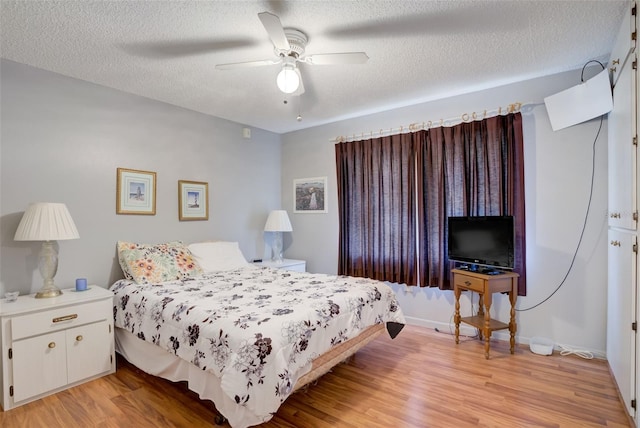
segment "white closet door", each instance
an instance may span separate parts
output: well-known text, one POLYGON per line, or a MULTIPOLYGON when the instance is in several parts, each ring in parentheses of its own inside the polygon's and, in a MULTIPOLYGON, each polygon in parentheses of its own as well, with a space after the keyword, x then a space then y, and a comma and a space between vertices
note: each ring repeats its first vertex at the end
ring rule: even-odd
POLYGON ((609 226, 635 230, 638 222, 633 217, 637 210, 636 186, 637 176, 636 170, 637 166, 637 147, 634 143, 635 131, 636 104, 635 95, 636 89, 635 72, 630 65, 623 70, 614 90, 614 108, 609 114, 608 127, 609 161, 609 226))
POLYGON ((632 329, 632 324, 635 320, 636 278, 637 254, 633 250, 633 246, 638 242, 635 232, 610 229, 608 257, 609 262, 608 275, 608 297, 607 308, 608 312, 607 333, 607 358, 625 405, 630 415, 634 415, 635 411, 631 406, 631 401, 635 396, 635 333, 632 329))
POLYGON ((609 226, 633 230, 637 229, 637 220, 633 218, 637 211, 637 145, 633 144, 636 136, 636 98, 637 74, 633 67, 637 54, 634 50, 636 45, 631 36, 635 28, 635 19, 632 19, 630 7, 624 18, 610 59, 608 64, 614 86, 613 91, 613 108, 608 117, 608 140, 609 148, 608 152, 609 182, 609 226))

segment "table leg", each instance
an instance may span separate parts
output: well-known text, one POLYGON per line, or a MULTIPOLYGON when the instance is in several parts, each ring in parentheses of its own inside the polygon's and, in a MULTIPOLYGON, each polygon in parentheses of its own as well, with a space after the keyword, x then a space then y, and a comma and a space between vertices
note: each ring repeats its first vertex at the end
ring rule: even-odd
POLYGON ((460 300, 461 291, 458 287, 454 287, 455 305, 454 321, 455 327, 455 343, 459 345, 459 328, 461 320, 460 313, 460 305, 459 298, 460 300))
POLYGON ((490 310, 492 303, 492 294, 487 292, 483 294, 484 306, 484 327, 485 353, 485 358, 489 360, 491 331, 490 328, 490 310))
POLYGON ((517 285, 514 284, 510 293, 509 292, 509 297, 511 305, 510 316, 509 328, 510 332, 510 353, 513 354, 515 353, 515 337, 517 326, 515 316, 516 311, 515 310, 517 295, 517 285))
MULTIPOLYGON (((479 318, 484 318, 484 302, 483 304, 484 294, 482 293, 478 293, 479 298, 478 307, 478 312, 477 314, 479 318)), ((484 335, 483 333, 483 329, 478 329, 478 336, 479 340, 483 340, 484 335)))

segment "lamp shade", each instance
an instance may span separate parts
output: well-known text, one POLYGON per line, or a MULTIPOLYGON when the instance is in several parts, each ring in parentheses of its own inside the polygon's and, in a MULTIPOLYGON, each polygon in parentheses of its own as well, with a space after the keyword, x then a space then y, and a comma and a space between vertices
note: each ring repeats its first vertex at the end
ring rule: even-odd
POLYGON ((15 241, 51 241, 75 239, 79 239, 79 234, 72 218, 65 204, 63 203, 49 203, 42 202, 38 203, 34 203, 28 206, 19 224, 14 237, 15 241))
POLYGON ((284 210, 275 210, 271 211, 266 222, 264 231, 271 232, 292 232, 292 227, 287 212, 284 210))

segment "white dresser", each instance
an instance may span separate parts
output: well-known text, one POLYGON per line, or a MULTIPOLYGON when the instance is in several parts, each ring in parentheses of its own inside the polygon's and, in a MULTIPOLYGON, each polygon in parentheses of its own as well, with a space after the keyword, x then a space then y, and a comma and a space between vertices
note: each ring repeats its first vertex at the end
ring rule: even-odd
POLYGON ((306 272, 306 261, 302 260, 287 259, 283 259, 281 263, 269 260, 256 263, 259 265, 275 268, 288 270, 302 272, 306 272))
POLYGON ((16 302, 8 302, 4 299, 0 300, 0 335, 2 351, 0 393, 2 407, 5 411, 98 377, 115 372, 115 357, 113 319, 113 292, 92 284, 86 291, 78 292, 73 289, 64 290, 60 297, 37 299, 32 295, 19 296, 16 302))

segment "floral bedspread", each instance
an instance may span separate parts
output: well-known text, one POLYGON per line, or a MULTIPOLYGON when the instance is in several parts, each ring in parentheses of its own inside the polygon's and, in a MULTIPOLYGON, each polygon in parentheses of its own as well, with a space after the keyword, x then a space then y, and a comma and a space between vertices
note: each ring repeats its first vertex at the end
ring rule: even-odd
POLYGON ((239 405, 246 406, 255 414, 268 421, 290 393, 298 378, 310 370, 312 360, 336 345, 356 336, 367 327, 379 323, 404 324, 405 320, 391 288, 382 282, 360 278, 304 273, 261 267, 252 266, 235 270, 207 274, 191 280, 166 282, 152 285, 139 285, 125 278, 109 287, 115 293, 114 307, 115 325, 182 358, 191 363, 220 377, 223 391, 239 405))

